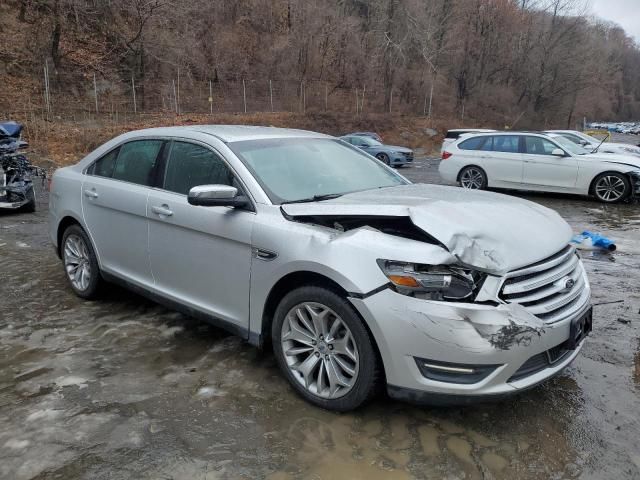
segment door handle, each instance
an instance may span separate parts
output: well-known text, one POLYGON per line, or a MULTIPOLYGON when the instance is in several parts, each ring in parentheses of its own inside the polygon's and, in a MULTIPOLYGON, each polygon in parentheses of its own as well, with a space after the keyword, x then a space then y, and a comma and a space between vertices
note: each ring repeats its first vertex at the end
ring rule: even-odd
POLYGON ((98 194, 95 190, 96 189, 85 189, 84 191, 84 195, 89 198, 98 198, 99 195, 98 194))
POLYGON ((157 214, 163 216, 172 216, 173 214, 172 210, 169 209, 168 205, 164 204, 161 206, 154 206, 152 207, 152 211, 157 214))

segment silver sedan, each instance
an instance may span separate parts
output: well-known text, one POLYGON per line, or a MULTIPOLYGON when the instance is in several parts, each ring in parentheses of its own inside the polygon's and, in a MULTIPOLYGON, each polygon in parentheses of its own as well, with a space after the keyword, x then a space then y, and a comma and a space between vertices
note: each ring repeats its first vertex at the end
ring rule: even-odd
POLYGON ((555 212, 530 202, 493 193, 426 185, 414 185, 379 160, 335 138, 311 132, 258 127, 185 126, 129 132, 102 145, 74 166, 59 169, 53 176, 50 199, 50 235, 73 290, 82 298, 96 298, 106 281, 118 283, 173 308, 230 330, 255 346, 272 345, 276 359, 293 389, 315 405, 340 411, 356 408, 385 386, 392 396, 416 402, 449 403, 496 399, 533 386, 561 371, 575 358, 591 328, 590 288, 582 264, 569 242, 572 230, 555 212))

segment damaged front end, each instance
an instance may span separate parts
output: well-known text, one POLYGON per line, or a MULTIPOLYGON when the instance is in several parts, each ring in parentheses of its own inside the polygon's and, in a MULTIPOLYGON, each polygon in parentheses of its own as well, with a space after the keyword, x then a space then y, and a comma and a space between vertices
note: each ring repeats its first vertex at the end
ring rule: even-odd
POLYGON ((46 177, 46 170, 32 165, 24 154, 18 153, 19 150, 26 148, 28 144, 20 139, 21 126, 13 123, 0 123, 0 210, 15 210, 23 208, 29 211, 35 211, 36 204, 33 180, 33 176, 42 176, 43 182, 46 177))
POLYGON ((444 395, 451 404, 451 396, 486 399, 509 394, 531 387, 558 373, 575 358, 591 328, 590 286, 581 262, 573 247, 568 246, 572 231, 555 212, 519 200, 498 202, 495 197, 473 196, 480 201, 473 203, 464 192, 460 198, 428 200, 422 186, 394 187, 395 192, 405 190, 407 197, 384 200, 378 196, 379 205, 373 205, 374 197, 358 194, 311 205, 284 205, 282 211, 287 220, 324 227, 333 231, 331 243, 370 245, 375 252, 377 267, 388 283, 365 294, 350 294, 350 300, 369 326, 383 357, 390 395, 420 401, 418 393, 427 393, 430 402, 438 395, 444 395))

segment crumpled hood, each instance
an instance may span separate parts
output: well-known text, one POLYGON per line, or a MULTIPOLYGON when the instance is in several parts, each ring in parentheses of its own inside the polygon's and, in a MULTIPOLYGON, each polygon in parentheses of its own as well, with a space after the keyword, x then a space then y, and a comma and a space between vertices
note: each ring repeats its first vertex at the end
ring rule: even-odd
POLYGON ((464 264, 499 274, 539 261, 556 253, 568 244, 572 235, 571 227, 554 211, 532 202, 509 196, 488 192, 436 185, 414 184, 353 193, 328 201, 282 205, 283 212, 290 216, 408 216, 415 225, 441 243, 464 264))
POLYGON ((640 169, 640 158, 632 154, 626 155, 617 154, 613 153, 596 153, 594 154, 588 154, 583 156, 584 158, 591 159, 604 162, 626 165, 640 169))

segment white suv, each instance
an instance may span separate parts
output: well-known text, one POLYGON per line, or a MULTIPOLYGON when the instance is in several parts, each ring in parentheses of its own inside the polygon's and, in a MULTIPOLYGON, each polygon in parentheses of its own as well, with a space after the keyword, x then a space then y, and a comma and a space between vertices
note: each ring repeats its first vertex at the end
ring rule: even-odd
POLYGON ((612 154, 591 153, 561 135, 523 132, 496 132, 466 136, 451 144, 443 151, 439 171, 444 180, 458 183, 463 187, 471 189, 484 189, 488 187, 553 192, 595 196, 599 200, 606 203, 618 202, 640 192, 640 161, 637 157, 612 154))

